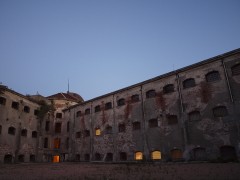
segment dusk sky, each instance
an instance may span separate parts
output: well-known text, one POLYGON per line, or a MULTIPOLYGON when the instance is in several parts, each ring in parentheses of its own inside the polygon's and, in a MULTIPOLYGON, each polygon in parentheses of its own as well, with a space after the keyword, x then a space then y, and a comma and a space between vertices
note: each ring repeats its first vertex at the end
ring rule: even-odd
POLYGON ((45 97, 60 92, 67 92, 68 78, 70 82, 70 91, 78 93, 86 100, 132 85, 168 72, 235 49, 240 48, 240 0, 0 0, 0 82, 12 89, 25 95, 39 93, 45 97))

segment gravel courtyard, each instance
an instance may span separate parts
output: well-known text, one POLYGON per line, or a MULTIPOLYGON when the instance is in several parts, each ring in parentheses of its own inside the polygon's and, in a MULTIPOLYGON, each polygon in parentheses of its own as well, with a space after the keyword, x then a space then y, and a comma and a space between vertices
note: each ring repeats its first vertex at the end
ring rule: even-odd
POLYGON ((22 179, 26 180, 30 179, 43 180, 47 179, 60 180, 70 180, 75 179, 84 180, 89 180, 102 179, 107 180, 122 179, 143 179, 141 180, 149 179, 172 180, 177 179, 181 180, 185 179, 194 180, 203 179, 201 180, 210 179, 222 180, 229 179, 240 179, 240 163, 171 163, 147 164, 112 164, 78 163, 47 163, 49 164, 44 163, 40 164, 22 164, 4 165, 0 165, 0 179, 3 180, 22 179))

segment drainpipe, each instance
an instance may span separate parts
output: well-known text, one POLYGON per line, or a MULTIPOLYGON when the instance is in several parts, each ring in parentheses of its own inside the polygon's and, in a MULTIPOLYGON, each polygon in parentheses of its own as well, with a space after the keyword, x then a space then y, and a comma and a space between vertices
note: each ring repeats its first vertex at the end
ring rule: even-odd
POLYGON ((115 113, 116 115, 115 110, 115 102, 114 104, 115 100, 114 102, 115 96, 113 93, 113 100, 112 101, 113 105, 112 103, 113 113, 113 129, 112 127, 113 131, 113 140, 114 148, 113 157, 113 161, 116 162, 116 157, 117 157, 116 153, 117 151, 116 136, 117 135, 116 128, 116 120, 115 113))
POLYGON ((227 83, 229 94, 231 102, 234 103, 234 101, 231 88, 230 85, 228 76, 225 64, 223 60, 222 59, 222 63, 224 71, 225 76, 227 83))
POLYGON ((20 148, 21 140, 21 132, 22 128, 21 127, 21 123, 19 123, 18 131, 16 133, 16 145, 14 161, 16 164, 18 161, 18 157, 20 148))
POLYGON ((143 103, 144 98, 142 89, 142 85, 139 87, 141 87, 140 92, 141 90, 141 101, 142 117, 142 123, 143 127, 142 128, 143 144, 143 148, 144 156, 145 156, 144 160, 147 161, 147 158, 149 154, 149 148, 146 132, 146 123, 145 118, 144 105, 144 101, 143 103))
POLYGON ((187 133, 186 129, 186 125, 184 117, 186 116, 184 116, 185 114, 184 112, 183 101, 181 89, 180 83, 179 74, 176 74, 177 79, 178 89, 179 96, 181 109, 181 114, 180 116, 182 121, 181 124, 182 122, 183 131, 184 145, 186 150, 187 143, 188 145, 187 133))

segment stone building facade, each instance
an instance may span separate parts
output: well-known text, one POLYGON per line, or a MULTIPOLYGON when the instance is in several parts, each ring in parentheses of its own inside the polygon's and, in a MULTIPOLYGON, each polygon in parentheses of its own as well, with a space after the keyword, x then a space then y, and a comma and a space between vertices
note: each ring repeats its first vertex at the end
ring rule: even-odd
POLYGON ((10 155, 22 163, 20 155, 24 155, 24 163, 37 158, 38 162, 55 161, 86 161, 117 162, 140 161, 201 161, 206 160, 235 161, 240 158, 240 60, 240 48, 232 51, 168 73, 117 91, 86 101, 79 97, 74 99, 72 94, 67 93, 50 96, 46 98, 48 102, 53 107, 41 120, 32 113, 24 113, 24 105, 29 103, 32 109, 41 109, 42 105, 33 102, 17 93, 12 93, 11 98, 23 101, 23 111, 15 112, 14 108, 11 109, 11 104, 7 105, 7 92, 1 93, 0 110, 1 115, 0 154, 0 162, 8 161, 6 156, 10 155), (36 130, 37 138, 33 138, 28 132, 26 143, 24 145, 24 137, 18 135, 24 128, 33 134, 36 130), (8 131, 13 125, 16 135, 12 136, 8 131))

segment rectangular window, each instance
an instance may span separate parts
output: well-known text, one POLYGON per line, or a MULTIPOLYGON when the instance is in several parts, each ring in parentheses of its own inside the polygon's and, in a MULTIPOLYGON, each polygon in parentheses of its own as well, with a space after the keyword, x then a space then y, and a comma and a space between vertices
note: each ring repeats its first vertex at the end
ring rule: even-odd
POLYGON ((56 118, 60 118, 61 120, 62 116, 62 113, 57 113, 56 116, 56 118))
POLYGON ((46 121, 45 127, 45 131, 49 131, 50 129, 50 121, 46 121))
POLYGON ((6 103, 6 99, 4 97, 0 97, 0 103, 1 105, 5 105, 6 103))
POLYGON ((19 103, 18 102, 14 102, 13 100, 12 104, 12 108, 18 110, 19 108, 19 103))
POLYGON ((113 103, 109 102, 105 104, 105 110, 112 109, 112 104, 113 103))
POLYGON ((61 123, 56 123, 55 126, 55 133, 61 133, 61 123))
POLYGON ((30 111, 30 107, 26 106, 24 106, 24 111, 25 113, 29 113, 30 111))

